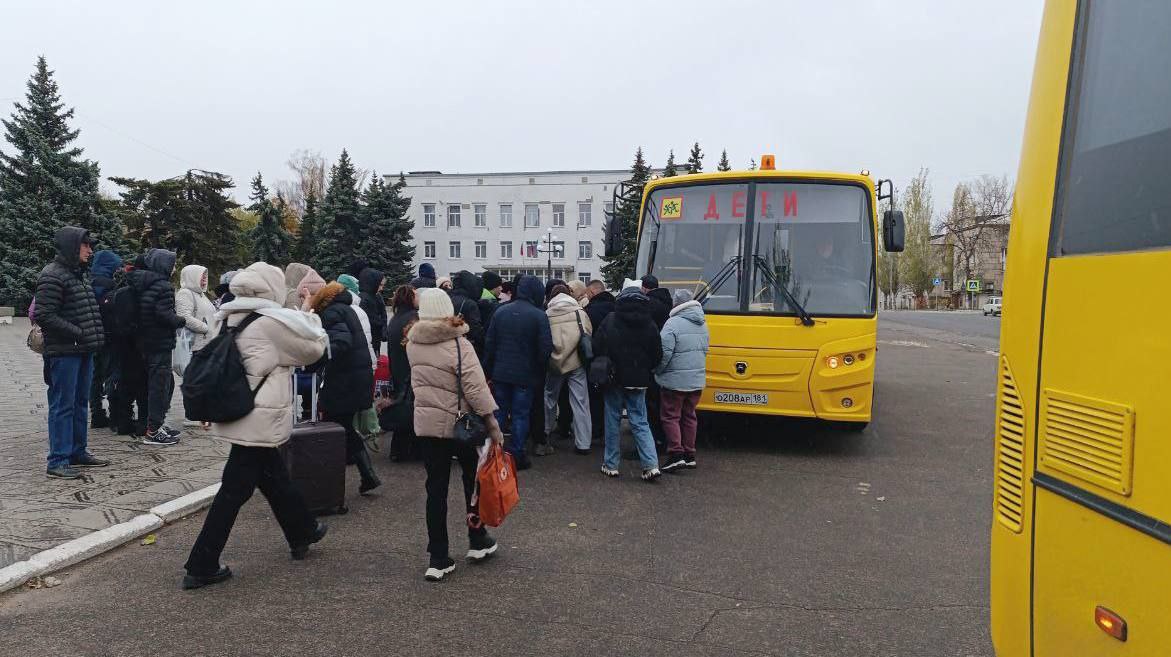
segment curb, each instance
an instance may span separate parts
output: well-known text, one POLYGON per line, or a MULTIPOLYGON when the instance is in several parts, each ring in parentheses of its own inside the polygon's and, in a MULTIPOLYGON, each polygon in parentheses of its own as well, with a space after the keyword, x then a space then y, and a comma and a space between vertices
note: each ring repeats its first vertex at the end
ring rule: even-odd
POLYGON ((128 521, 110 526, 33 555, 28 560, 15 563, 0 569, 0 593, 20 586, 29 579, 50 573, 102 554, 208 506, 222 484, 217 483, 154 507, 147 512, 128 521))

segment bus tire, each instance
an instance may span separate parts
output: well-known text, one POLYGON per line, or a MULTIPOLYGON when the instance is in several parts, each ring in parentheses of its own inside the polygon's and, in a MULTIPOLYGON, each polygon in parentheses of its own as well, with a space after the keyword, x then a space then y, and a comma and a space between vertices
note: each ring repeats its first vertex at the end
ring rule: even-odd
POLYGON ((852 433, 861 433, 868 427, 869 423, 868 421, 857 422, 853 421, 837 421, 832 424, 840 431, 852 433))

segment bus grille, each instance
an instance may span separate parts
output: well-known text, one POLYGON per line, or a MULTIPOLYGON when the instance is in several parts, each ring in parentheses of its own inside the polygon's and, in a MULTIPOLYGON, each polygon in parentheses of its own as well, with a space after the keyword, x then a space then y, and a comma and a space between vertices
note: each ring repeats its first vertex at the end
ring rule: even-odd
POLYGON ((1125 406, 1045 388, 1042 399, 1043 428, 1040 438, 1040 460, 1041 464, 1122 495, 1130 495, 1131 487, 1134 418, 1133 410, 1125 406))
POLYGON ((999 522, 1014 532, 1021 532, 1023 518, 1025 414, 1020 396, 1006 358, 1002 356, 1000 372, 997 417, 995 510, 999 522))

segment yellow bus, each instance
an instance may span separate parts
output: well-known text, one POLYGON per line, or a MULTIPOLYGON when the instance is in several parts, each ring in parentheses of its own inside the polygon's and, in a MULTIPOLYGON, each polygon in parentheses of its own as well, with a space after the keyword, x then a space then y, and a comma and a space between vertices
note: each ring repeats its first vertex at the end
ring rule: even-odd
MULTIPOLYGON (((856 429, 864 428, 871 418, 876 344, 876 266, 878 223, 876 185, 867 174, 776 171, 773 156, 765 155, 760 170, 685 175, 650 180, 642 191, 635 276, 654 275, 664 288, 690 290, 703 305, 711 334, 706 383, 699 410, 819 418, 856 429)), ((888 250, 902 250, 904 226, 901 212, 886 211, 884 237, 888 250)), ((621 247, 615 221, 609 223, 606 244, 611 255, 621 247)))
POLYGON ((991 634, 998 656, 1171 656, 1171 309, 1166 290, 1171 261, 1171 1, 1158 0, 1049 0, 1043 16, 1010 232, 998 376, 993 524, 991 535, 991 634))

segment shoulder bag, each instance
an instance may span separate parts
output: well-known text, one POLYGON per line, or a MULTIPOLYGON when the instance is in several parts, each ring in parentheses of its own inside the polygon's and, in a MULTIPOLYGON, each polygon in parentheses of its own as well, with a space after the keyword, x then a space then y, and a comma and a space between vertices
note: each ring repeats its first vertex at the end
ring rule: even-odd
POLYGON ((462 350, 458 337, 454 339, 457 355, 457 366, 456 379, 458 400, 457 405, 457 417, 453 429, 453 438, 458 442, 475 447, 481 447, 487 439, 488 433, 487 425, 484 419, 474 412, 464 411, 465 399, 462 382, 462 350))
POLYGON ((592 337, 584 332, 584 327, 581 319, 580 310, 575 310, 574 314, 579 328, 579 332, 578 353, 583 365, 588 367, 590 362, 594 359, 592 337))

